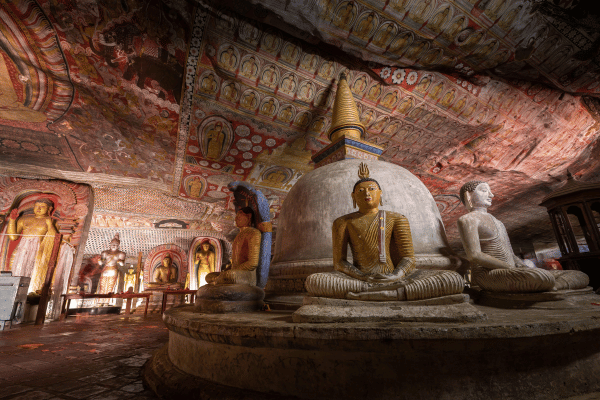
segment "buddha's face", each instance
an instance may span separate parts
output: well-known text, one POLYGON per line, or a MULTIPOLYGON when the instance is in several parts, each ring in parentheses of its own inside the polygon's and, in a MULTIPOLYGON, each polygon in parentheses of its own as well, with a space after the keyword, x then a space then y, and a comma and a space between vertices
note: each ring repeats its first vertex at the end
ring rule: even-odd
POLYGON ((48 216, 50 212, 53 209, 48 204, 41 202, 37 202, 34 204, 34 208, 33 210, 35 215, 40 217, 47 216, 48 216))
POLYGON ((205 243, 201 245, 202 249, 202 250, 206 252, 207 251, 209 251, 210 247, 211 246, 207 243, 205 243))
POLYGON ((247 214, 240 210, 236 215, 235 222, 237 227, 240 228, 245 227, 250 225, 251 218, 251 214, 247 214))
POLYGON ((171 258, 167 257, 165 257, 164 259, 163 257, 162 264, 163 266, 168 268, 168 266, 169 268, 172 262, 171 258))
POLYGON ((352 194, 353 201, 354 200, 360 209, 365 209, 375 208, 379 205, 381 196, 381 190, 375 181, 369 181, 359 183, 352 194))
POLYGON ((492 203, 492 199, 494 196, 488 183, 480 183, 471 194, 471 203, 473 207, 490 207, 492 203))

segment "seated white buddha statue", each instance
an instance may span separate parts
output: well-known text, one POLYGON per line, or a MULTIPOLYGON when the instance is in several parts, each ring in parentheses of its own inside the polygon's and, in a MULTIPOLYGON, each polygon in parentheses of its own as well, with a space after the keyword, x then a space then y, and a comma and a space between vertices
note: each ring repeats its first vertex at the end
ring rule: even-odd
POLYGON ((359 211, 336 218, 332 226, 334 271, 312 274, 307 278, 305 286, 310 296, 376 301, 419 300, 461 293, 464 287, 464 282, 461 276, 453 271, 425 270, 416 270, 415 259, 409 220, 404 216, 395 212, 379 210, 382 192, 377 180, 370 178, 366 164, 361 163, 358 174, 361 179, 355 184, 351 197, 359 211), (348 245, 352 254, 352 263, 347 258, 348 245))
POLYGON ((504 224, 487 212, 487 208, 491 206, 493 195, 489 186, 486 182, 478 181, 472 181, 464 184, 460 191, 460 199, 469 212, 458 219, 458 229, 467 258, 472 264, 472 283, 485 291, 522 293, 569 289, 578 289, 585 288, 589 282, 588 276, 584 272, 571 270, 560 271, 526 267, 522 260, 515 256, 504 224))

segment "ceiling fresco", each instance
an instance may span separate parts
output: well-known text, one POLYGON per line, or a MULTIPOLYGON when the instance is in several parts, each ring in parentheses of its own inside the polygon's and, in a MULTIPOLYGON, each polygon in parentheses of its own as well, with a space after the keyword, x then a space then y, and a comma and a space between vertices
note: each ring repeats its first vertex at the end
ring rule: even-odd
POLYGON ((345 71, 367 133, 366 139, 385 148, 382 159, 405 167, 419 177, 434 195, 452 242, 457 245, 455 220, 465 212, 457 197, 461 184, 474 178, 488 180, 496 194, 493 212, 504 221, 515 240, 551 239, 551 229, 545 210, 536 204, 565 177, 567 168, 585 181, 600 179, 598 51, 600 43, 593 17, 574 21, 580 2, 392 0, 330 0, 189 2, 181 0, 38 0, 21 0, 0 5, 0 164, 26 164, 49 169, 115 176, 115 185, 95 185, 96 205, 92 228, 157 229, 159 222, 174 219, 190 230, 215 230, 229 235, 233 227, 233 202, 227 183, 241 179, 258 186, 270 202, 275 224, 285 196, 297 180, 314 168, 310 157, 326 145, 337 79, 345 71), (158 183, 164 191, 128 187, 119 178, 143 179, 154 189, 158 183))
POLYGON ((272 0, 250 0, 279 16, 291 26, 313 35, 324 42, 335 46, 360 59, 384 64, 456 73, 469 77, 478 74, 491 74, 510 79, 535 80, 569 92, 584 93, 596 93, 600 90, 598 61, 595 57, 598 49, 598 21, 593 19, 598 10, 591 1, 453 0, 361 0, 298 0, 284 3, 272 0))
MULTIPOLYGON (((170 184, 172 180, 173 148, 177 135, 183 71, 190 32, 190 14, 193 8, 184 2, 169 4, 158 1, 32 1, 2 2, 2 43, 3 57, 0 61, 0 75, 3 79, 1 120, 13 121, 15 126, 29 126, 36 121, 35 130, 52 132, 67 139, 72 157, 77 159, 79 170, 148 179, 170 184), (39 56, 32 61, 29 53, 46 55, 47 60, 39 56), (26 67, 37 72, 34 80, 34 73, 20 70, 26 67), (2 68, 13 72, 3 75, 2 68)), ((60 169, 63 165, 57 162, 48 164, 60 169)))

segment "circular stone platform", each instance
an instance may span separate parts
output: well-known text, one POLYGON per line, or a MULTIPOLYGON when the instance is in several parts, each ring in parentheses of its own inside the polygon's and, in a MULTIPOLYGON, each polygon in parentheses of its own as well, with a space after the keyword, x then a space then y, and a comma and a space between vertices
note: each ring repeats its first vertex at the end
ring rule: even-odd
POLYGON ((147 362, 144 369, 144 380, 161 398, 278 399, 286 398, 321 399, 561 399, 576 395, 600 391, 600 296, 590 294, 577 297, 578 308, 542 310, 538 309, 510 310, 474 305, 487 316, 487 320, 465 323, 383 322, 339 323, 294 323, 290 311, 225 314, 205 314, 194 312, 194 307, 184 307, 168 310, 163 318, 170 331, 168 344, 147 362))

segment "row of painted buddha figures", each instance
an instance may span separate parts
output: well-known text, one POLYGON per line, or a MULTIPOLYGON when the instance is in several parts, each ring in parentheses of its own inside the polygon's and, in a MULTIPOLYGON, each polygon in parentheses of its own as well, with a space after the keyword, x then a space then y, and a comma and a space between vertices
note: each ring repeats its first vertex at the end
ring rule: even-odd
MULTIPOLYGON (((417 269, 409 223, 406 217, 398 213, 380 210, 382 191, 378 182, 369 176, 368 168, 363 162, 359 169, 359 179, 354 186, 351 198, 358 211, 338 218, 334 221, 332 230, 334 271, 312 274, 306 280, 306 289, 311 296, 376 301, 419 300, 462 293, 465 283, 461 275, 454 271, 417 269), (352 256, 352 262, 347 257, 349 245, 352 256)), ((590 283, 587 275, 579 271, 551 271, 528 267, 514 255, 504 224, 487 212, 494 196, 487 182, 470 181, 461 188, 460 199, 469 212, 458 220, 459 233, 468 259, 472 265, 472 283, 485 291, 521 293, 584 288, 590 283)), ((239 283, 254 285, 256 281, 253 272, 258 264, 258 255, 260 231, 250 226, 251 216, 247 210, 240 210, 236 218, 236 223, 241 230, 233 245, 233 268, 220 274, 210 274, 206 280, 216 284, 239 283)))

